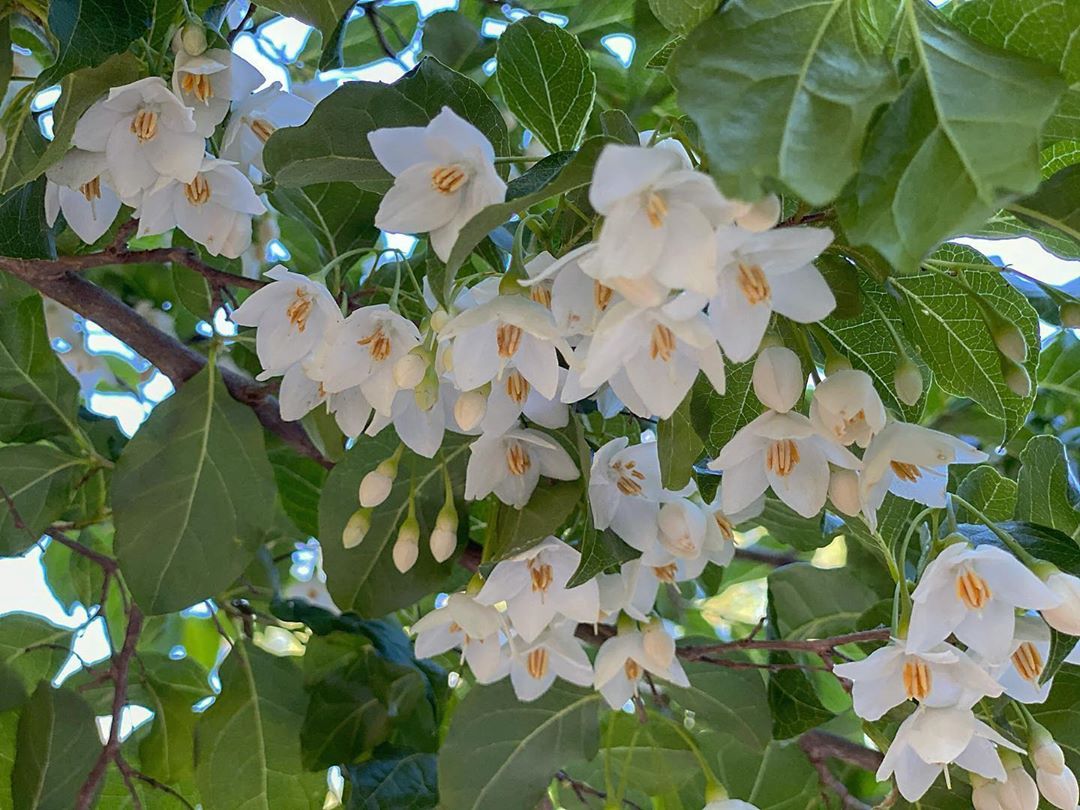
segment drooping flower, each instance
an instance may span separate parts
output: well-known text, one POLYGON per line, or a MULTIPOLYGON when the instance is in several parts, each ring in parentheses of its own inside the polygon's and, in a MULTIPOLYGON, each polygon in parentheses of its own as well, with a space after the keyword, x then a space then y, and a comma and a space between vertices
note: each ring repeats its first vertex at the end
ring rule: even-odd
POLYGON ((719 566, 727 566, 735 556, 735 527, 760 515, 764 507, 764 496, 760 497, 745 508, 736 512, 727 512, 722 508, 723 486, 721 483, 717 488, 712 501, 705 509, 706 513, 711 519, 703 551, 709 562, 719 566))
POLYGON ((493 148, 487 136, 448 107, 444 108, 426 127, 381 128, 368 134, 368 140, 377 159, 395 178, 394 185, 382 200, 375 221, 376 226, 385 231, 404 233, 429 233, 432 247, 438 257, 444 261, 448 259, 462 227, 483 208, 504 201, 506 185, 495 170, 493 148))
POLYGON ((449 594, 444 606, 424 616, 411 627, 415 636, 415 655, 420 658, 432 657, 459 647, 465 660, 479 683, 489 683, 506 675, 508 663, 501 654, 500 634, 502 623, 499 613, 492 607, 478 603, 473 597, 465 593, 449 594))
POLYGON ((152 187, 163 177, 189 183, 195 178, 203 162, 205 140, 197 131, 192 111, 167 86, 160 77, 148 77, 126 85, 112 88, 107 97, 92 104, 77 122, 72 139, 73 146, 83 150, 104 153, 112 184, 121 199, 134 201, 139 192, 152 187))
POLYGON ((873 436, 884 428, 886 423, 885 409, 869 375, 860 370, 848 369, 831 374, 815 388, 810 410, 810 419, 823 434, 830 436, 843 445, 857 444, 861 448, 868 447, 873 436))
POLYGON ((942 643, 926 651, 912 651, 904 640, 893 639, 863 660, 836 665, 833 671, 837 676, 851 680, 853 684, 852 695, 856 714, 869 721, 877 721, 890 709, 909 699, 925 706, 970 708, 984 696, 997 697, 1002 693, 1002 686, 968 655, 951 645, 942 643))
POLYGON ((672 646, 670 658, 658 659, 647 650, 642 632, 638 630, 622 631, 604 642, 596 656, 594 685, 612 709, 619 709, 638 692, 640 681, 646 672, 679 686, 686 687, 690 684, 672 646))
POLYGON ((1053 681, 1053 677, 1041 684, 1043 674, 1050 657, 1051 639, 1050 629, 1044 621, 1038 617, 1022 615, 1016 618, 1016 625, 1009 657, 992 671, 1008 696, 1022 703, 1037 704, 1045 702, 1049 696, 1053 681))
POLYGON ((663 493, 656 442, 644 442, 630 447, 628 437, 618 437, 608 442, 597 450, 593 458, 589 482, 589 498, 595 527, 600 530, 610 528, 633 548, 644 552, 657 541, 657 520, 660 499, 663 493))
POLYGON ((285 599, 299 599, 337 615, 341 614, 340 608, 335 604, 326 584, 325 574, 320 569, 307 581, 298 581, 291 584, 282 592, 285 599))
POLYGON ((490 605, 505 602, 512 627, 526 643, 536 640, 558 615, 584 624, 596 622, 599 615, 599 593, 595 579, 574 587, 566 587, 580 563, 580 552, 555 537, 548 537, 536 546, 497 564, 476 598, 479 603, 490 605))
POLYGON ((432 458, 441 447, 447 425, 447 397, 452 387, 445 382, 419 385, 416 389, 400 389, 394 397, 389 415, 376 412, 365 434, 375 436, 389 424, 393 424, 397 435, 407 447, 423 457, 432 458))
POLYGON ((789 412, 802 397, 806 387, 806 376, 803 372, 800 359, 794 352, 784 346, 771 346, 761 351, 755 361, 752 373, 752 386, 757 399, 768 408, 779 413, 789 412))
POLYGON ((210 255, 236 259, 251 245, 252 216, 265 213, 266 209, 248 179, 229 162, 206 157, 194 178, 187 184, 173 178, 163 177, 144 193, 137 214, 139 218, 138 236, 167 232, 176 226, 193 240, 204 246, 210 255))
POLYGON ((197 55, 192 55, 183 48, 177 51, 172 80, 173 91, 193 112, 197 132, 204 137, 210 137, 216 127, 227 116, 231 104, 250 94, 263 83, 263 76, 256 68, 241 57, 227 49, 208 49, 197 55))
POLYGON ((1080 578, 1052 568, 1049 574, 1041 573, 1048 587, 1061 597, 1061 603, 1056 607, 1042 611, 1042 616, 1049 625, 1060 632, 1075 636, 1080 636, 1080 578))
POLYGON ((551 687, 556 677, 579 686, 590 686, 594 678, 592 666, 580 642, 575 637, 576 623, 571 621, 556 621, 530 643, 515 637, 510 638, 510 678, 517 698, 524 702, 530 702, 540 697, 551 687))
POLYGON ((973 810, 1037 810, 1039 802, 1039 792, 1035 781, 1025 770, 1021 761, 1010 753, 1009 759, 1014 761, 1006 761, 1006 775, 1004 781, 988 780, 977 775, 971 776, 973 810))
POLYGON ((718 292, 710 299, 709 308, 713 329, 726 355, 735 362, 747 361, 758 348, 774 311, 799 323, 809 323, 821 320, 835 308, 835 297, 812 262, 833 239, 833 232, 824 228, 785 228, 759 233, 732 226, 718 229, 715 237, 718 248, 718 292))
POLYGON ((989 663, 1000 663, 1010 655, 1014 636, 1016 608, 1041 609, 1056 606, 1061 599, 1015 557, 999 548, 987 545, 973 547, 961 541, 949 546, 926 567, 912 595, 913 607, 908 635, 908 645, 913 650, 926 650, 935 647, 952 633, 989 663))
POLYGON ((93 244, 109 229, 121 207, 120 199, 111 187, 104 153, 73 149, 46 171, 45 210, 47 223, 53 227, 59 214, 63 213, 65 222, 84 243, 93 244))
POLYGON ((246 175, 253 168, 265 174, 263 155, 265 143, 278 128, 298 126, 306 122, 315 107, 308 101, 283 90, 280 84, 276 82, 268 87, 243 97, 234 104, 222 138, 221 158, 235 162, 246 175))
POLYGON ((876 527, 877 513, 887 492, 929 506, 944 507, 948 465, 956 463, 965 464, 979 463, 987 459, 987 454, 948 434, 908 423, 891 422, 873 438, 863 458, 863 466, 860 476, 860 497, 866 519, 872 528, 876 527))
POLYGON ((328 412, 334 415, 336 422, 344 435, 354 438, 362 433, 371 418, 373 409, 358 387, 330 394, 323 388, 321 383, 311 378, 306 371, 304 362, 296 362, 284 372, 278 395, 281 416, 284 421, 296 421, 324 402, 328 412))
POLYGON ((527 504, 541 475, 560 480, 576 480, 580 474, 569 454, 559 445, 537 430, 513 428, 500 435, 483 435, 471 444, 466 476, 465 497, 469 500, 476 500, 493 493, 504 503, 520 510, 527 504))

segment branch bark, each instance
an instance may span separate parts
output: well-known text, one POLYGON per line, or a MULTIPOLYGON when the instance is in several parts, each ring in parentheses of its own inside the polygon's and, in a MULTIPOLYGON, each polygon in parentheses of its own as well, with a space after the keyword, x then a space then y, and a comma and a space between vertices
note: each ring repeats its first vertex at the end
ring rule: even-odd
POLYGON ((843 807, 849 810, 869 810, 869 806, 851 794, 846 785, 830 769, 829 760, 834 759, 842 761, 872 773, 878 769, 882 760, 881 753, 838 736, 818 729, 804 733, 797 743, 817 772, 823 788, 827 788, 837 795, 843 807))

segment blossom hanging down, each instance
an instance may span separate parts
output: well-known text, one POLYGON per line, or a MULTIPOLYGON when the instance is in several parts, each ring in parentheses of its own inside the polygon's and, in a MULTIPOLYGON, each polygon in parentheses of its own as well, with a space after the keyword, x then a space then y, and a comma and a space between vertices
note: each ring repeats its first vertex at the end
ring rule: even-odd
POLYGON ((860 370, 848 369, 832 373, 815 388, 810 408, 810 419, 819 430, 844 445, 856 444, 862 448, 868 447, 871 438, 886 426, 886 411, 869 375, 860 370))
POLYGON ((73 149, 46 171, 45 209, 47 223, 52 227, 62 212, 65 222, 84 243, 93 244, 109 229, 121 207, 121 200, 112 188, 104 153, 73 149))
POLYGON ((509 640, 510 655, 509 674, 517 698, 525 703, 541 697, 551 686, 557 677, 579 686, 590 686, 594 680, 593 668, 581 643, 575 636, 577 622, 561 620, 553 623, 531 642, 527 642, 515 636, 509 640))
POLYGON ((659 502, 663 495, 656 442, 644 442, 630 447, 628 437, 620 437, 610 441, 598 449, 593 457, 589 481, 589 498, 594 525, 599 530, 610 528, 630 546, 644 552, 657 541, 659 502))
POLYGON ((661 645, 647 644, 644 634, 639 630, 623 631, 604 642, 596 656, 595 665, 595 685, 611 708, 619 709, 638 693, 639 685, 646 672, 679 686, 687 687, 690 683, 675 653, 674 643, 662 650, 658 649, 661 645))
POLYGON ((1045 702, 1049 696, 1053 681, 1052 677, 1042 682, 1043 673, 1050 659, 1051 637, 1050 628, 1042 619, 1034 616, 1021 615, 1017 617, 1014 634, 1008 658, 992 670, 1008 696, 1022 703, 1037 704, 1045 702))
POLYGON ((513 428, 500 435, 483 435, 471 444, 466 474, 465 498, 471 500, 479 499, 493 493, 503 502, 518 509, 522 508, 528 503, 541 475, 559 480, 576 480, 580 474, 569 454, 561 446, 541 432, 530 429, 513 428))
POLYGON ((263 154, 265 144, 278 128, 299 126, 307 121, 315 107, 310 102, 283 89, 279 83, 275 82, 269 86, 242 98, 234 104, 222 138, 221 157, 236 163, 245 174, 250 174, 252 169, 265 174, 263 154))
POLYGON ((447 260, 462 227, 483 208, 503 201, 507 187, 495 169, 493 147, 485 135, 448 107, 444 108, 426 127, 381 128, 368 134, 368 140, 377 159, 395 178, 394 185, 382 200, 375 219, 376 226, 385 231, 404 233, 429 233, 433 250, 440 259, 447 260))
POLYGON ((172 82, 173 92, 192 110, 197 132, 204 137, 210 137, 218 124, 225 119, 232 103, 248 96, 264 82, 263 76, 256 68, 241 57, 227 49, 208 49, 197 55, 191 54, 181 47, 176 53, 172 82))
POLYGON ((411 627, 415 636, 415 653, 418 658, 427 658, 444 653, 451 649, 461 648, 463 660, 467 663, 479 683, 489 683, 505 675, 506 663, 500 653, 502 624, 498 611, 492 607, 480 604, 471 596, 465 593, 449 594, 445 605, 425 615, 411 627))

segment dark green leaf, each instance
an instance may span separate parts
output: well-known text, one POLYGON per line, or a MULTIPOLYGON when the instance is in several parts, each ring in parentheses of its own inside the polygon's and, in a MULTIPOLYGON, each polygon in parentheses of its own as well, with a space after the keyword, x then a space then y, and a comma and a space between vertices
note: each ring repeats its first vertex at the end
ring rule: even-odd
POLYGON ((279 444, 268 449, 268 456, 272 466, 282 505, 287 515, 305 536, 318 536, 318 513, 320 494, 327 476, 327 470, 314 460, 302 457, 286 446, 279 444))
POLYGON ((53 522, 59 519, 71 501, 74 486, 86 470, 86 460, 71 456, 47 444, 13 445, 0 447, 0 555, 11 556, 21 553, 36 542, 53 522))
POLYGON ((598 531, 590 524, 583 534, 581 544, 581 560, 577 569, 567 583, 567 587, 575 587, 583 584, 607 569, 640 556, 638 551, 634 550, 609 529, 598 531))
POLYGON ((662 484, 666 489, 680 490, 688 484, 691 478, 694 464, 701 456, 704 446, 703 442, 695 431, 691 415, 693 394, 689 393, 670 418, 659 421, 657 425, 657 449, 659 457, 662 484))
POLYGON ((724 395, 719 395, 707 380, 700 378, 691 391, 691 422, 696 433, 703 441, 706 452, 711 456, 717 455, 722 447, 743 427, 763 412, 764 408, 753 392, 752 383, 753 361, 728 365, 726 371, 726 390, 724 395))
POLYGON ((667 685, 666 690, 681 707, 694 713, 695 720, 722 735, 730 736, 750 749, 763 751, 772 737, 772 721, 769 710, 765 680, 759 671, 747 669, 730 669, 708 663, 689 663, 684 667, 691 685, 687 688, 667 685))
POLYGON ((1071 477, 1066 449, 1060 440, 1052 436, 1036 436, 1029 441, 1020 455, 1022 466, 1019 474, 1016 513, 1018 519, 1055 528, 1076 539, 1080 539, 1080 511, 1077 507, 1080 498, 1071 477))
POLYGON ((450 69, 461 71, 469 71, 480 66, 495 54, 496 41, 482 36, 477 25, 459 11, 441 11, 425 19, 423 26, 422 45, 425 52, 435 57, 450 69))
POLYGON ((670 31, 677 34, 686 34, 713 14, 720 4, 720 0, 649 0, 649 7, 657 19, 670 31))
MULTIPOLYGON (((44 206, 45 180, 40 177, 38 180, 6 192, 0 198, 0 255, 13 258, 30 259, 45 259, 55 257, 56 251, 52 232, 46 224, 44 206)), ((9 153, 15 151, 18 144, 14 142, 9 149, 9 153)))
POLYGON ((127 50, 133 41, 146 34, 151 27, 153 15, 153 3, 149 0, 52 0, 49 4, 49 30, 57 40, 58 52, 56 61, 39 80, 39 86, 48 86, 75 70, 100 64, 108 57, 127 50))
MULTIPOLYGON (((959 496, 995 521, 1006 521, 1013 517, 1017 501, 1017 483, 1003 476, 994 468, 988 465, 980 465, 968 473, 961 482, 957 490, 959 496)), ((968 516, 965 510, 957 508, 957 516, 960 521, 975 520, 974 516, 968 516)))
POLYGON ((54 625, 40 617, 24 613, 12 613, 0 618, 0 663, 8 674, 4 689, 0 694, 0 711, 5 711, 21 704, 33 691, 38 682, 51 680, 67 658, 71 640, 71 630, 54 625))
POLYGON ((580 482, 570 481, 560 481, 537 487, 528 504, 521 510, 500 503, 497 507, 496 528, 486 555, 487 559, 494 562, 508 558, 527 550, 545 538, 556 533, 583 498, 580 482))
POLYGON ((270 195, 271 202, 278 210, 298 220, 315 239, 319 249, 321 265, 349 250, 360 246, 373 244, 378 237, 378 230, 372 225, 379 198, 374 193, 358 191, 352 184, 335 182, 309 185, 302 188, 276 188, 270 195))
POLYGON ((353 788, 347 810, 434 810, 438 805, 436 758, 433 754, 414 753, 395 758, 376 758, 348 768, 348 778, 353 788))
POLYGON ((1071 164, 1044 181, 1034 193, 1008 205, 1008 211, 1038 231, 1048 229, 1075 243, 1080 242, 1080 164, 1071 164))
POLYGON ((296 19, 313 26, 320 30, 324 39, 330 36, 340 20, 353 4, 353 0, 264 0, 260 5, 296 19))
MULTIPOLYGON (((780 740, 789 739, 833 719, 834 713, 822 705, 806 672, 796 668, 787 668, 771 672, 768 685, 768 702, 773 718, 773 736, 780 740)), ((769 663, 789 667, 793 667, 797 662, 791 654, 783 652, 772 652, 769 663)))
MULTIPOLYGON (((1010 521, 997 524, 999 528, 1009 533, 1022 546, 1035 557, 1052 563, 1062 570, 1075 576, 1080 576, 1080 544, 1062 532, 1051 528, 1021 521, 1010 521)), ((987 526, 980 524, 960 524, 959 531, 971 542, 976 545, 988 544, 1009 550, 1000 538, 987 526)))
POLYGON ((603 134, 617 142, 636 146, 640 144, 639 133, 625 112, 617 109, 602 111, 599 117, 603 134))
POLYGON ((826 514, 816 518, 803 518, 773 496, 769 495, 765 499, 762 515, 747 522, 763 526, 772 538, 799 551, 810 551, 828 545, 833 539, 828 522, 834 519, 826 514))
POLYGON ((781 637, 798 639, 821 638, 853 631, 855 623, 861 614, 878 601, 878 595, 846 569, 818 569, 805 562, 781 567, 769 574, 769 590, 771 602, 777 617, 777 630, 781 637))

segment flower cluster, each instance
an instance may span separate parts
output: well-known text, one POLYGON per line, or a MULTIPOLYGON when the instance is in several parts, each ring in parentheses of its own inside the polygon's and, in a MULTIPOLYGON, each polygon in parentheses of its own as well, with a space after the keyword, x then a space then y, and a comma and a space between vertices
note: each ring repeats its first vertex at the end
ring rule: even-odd
POLYGON ((75 125, 71 150, 47 171, 46 216, 51 226, 62 212, 66 223, 84 243, 95 243, 110 228, 122 204, 131 207, 139 221, 138 236, 166 233, 176 227, 215 256, 239 258, 252 243, 252 218, 267 211, 250 179, 262 175, 262 147, 277 127, 303 124, 313 108, 310 103, 283 90, 278 83, 257 91, 265 80, 256 68, 226 48, 206 48, 205 37, 183 37, 179 31, 173 43, 175 58, 171 87, 161 77, 148 77, 109 90, 107 96, 91 104, 75 125), (217 155, 208 152, 208 140, 226 122, 217 155))

